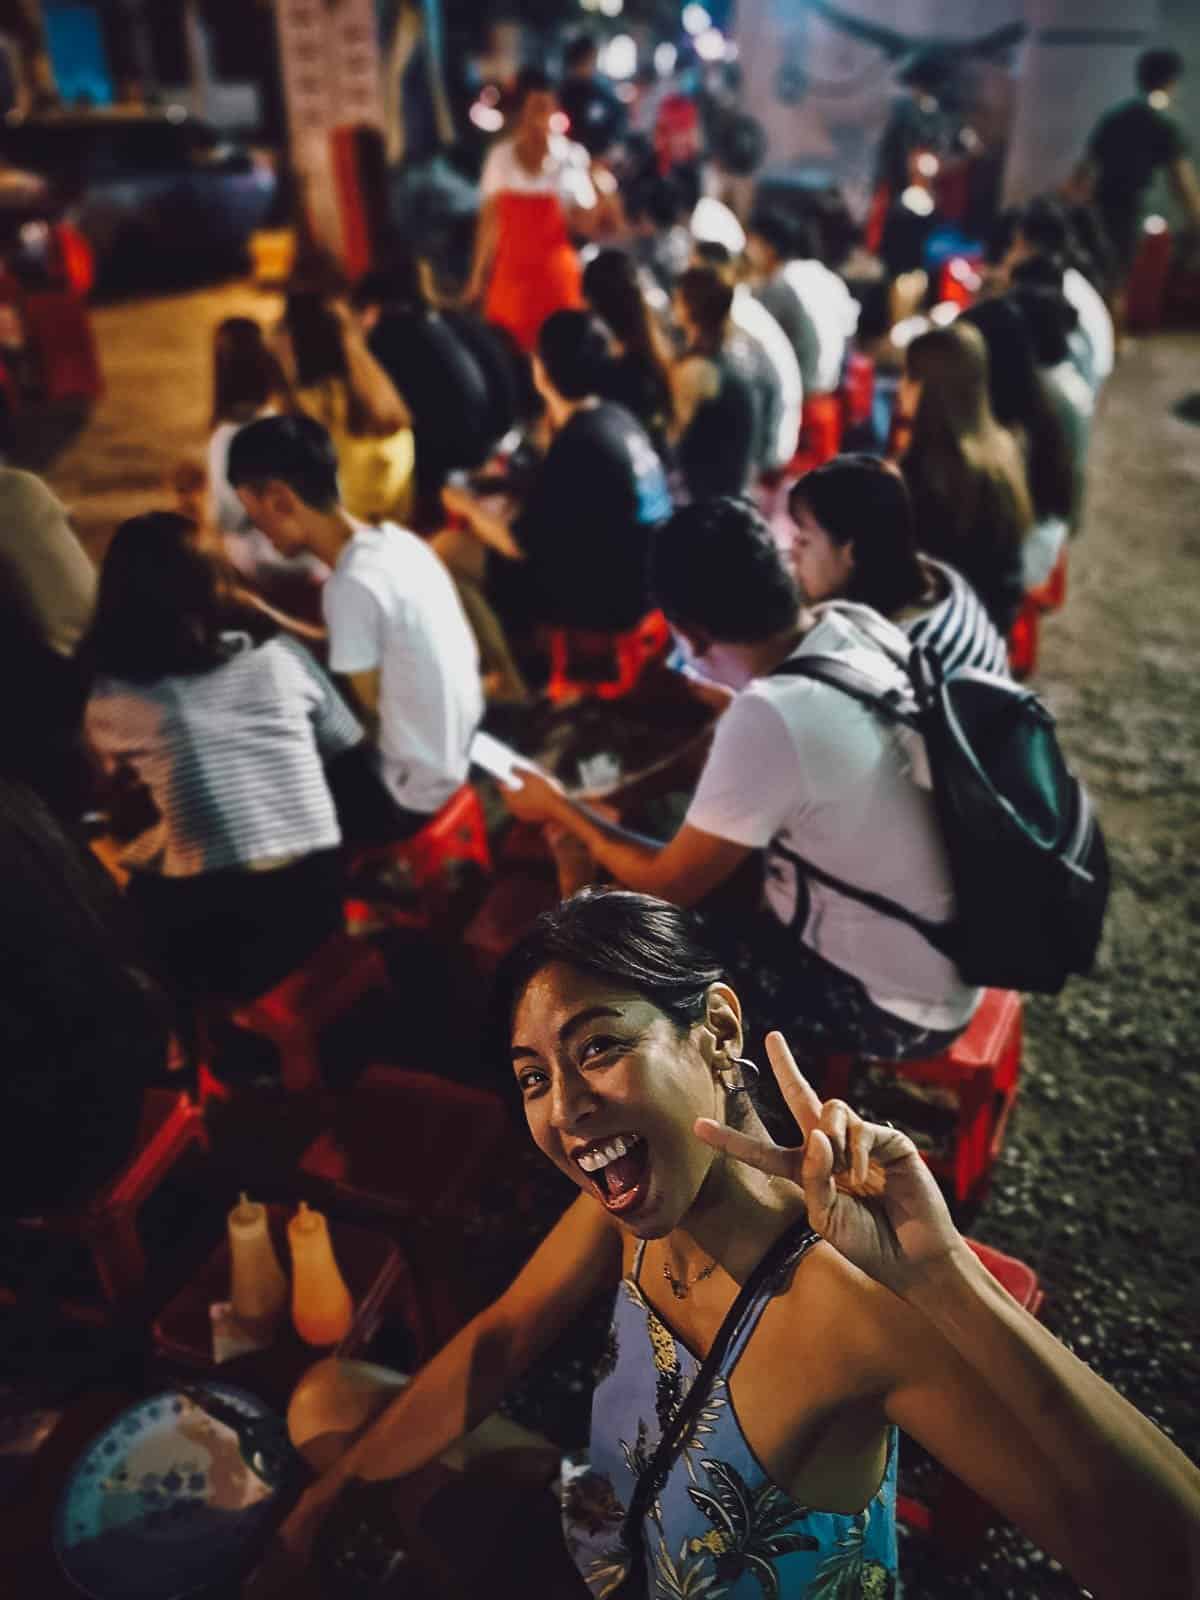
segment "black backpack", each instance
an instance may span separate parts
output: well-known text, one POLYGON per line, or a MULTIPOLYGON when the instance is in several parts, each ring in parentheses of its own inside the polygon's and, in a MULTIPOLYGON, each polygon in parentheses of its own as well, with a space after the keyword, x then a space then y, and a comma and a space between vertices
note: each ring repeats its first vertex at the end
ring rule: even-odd
POLYGON ((841 690, 890 720, 915 729, 924 737, 937 809, 948 854, 957 907, 955 922, 935 925, 886 898, 845 882, 785 850, 801 872, 880 912, 906 922, 955 963, 964 981, 973 985, 1043 993, 1059 993, 1069 975, 1090 973, 1100 940, 1109 890, 1109 864, 1104 839, 1084 788, 1065 765, 1050 712, 1033 693, 1002 675, 970 667, 946 672, 939 657, 917 644, 898 652, 892 628, 878 629, 855 607, 853 624, 907 673, 912 693, 882 689, 870 674, 835 655, 807 654, 784 661, 770 676, 805 676, 841 690))

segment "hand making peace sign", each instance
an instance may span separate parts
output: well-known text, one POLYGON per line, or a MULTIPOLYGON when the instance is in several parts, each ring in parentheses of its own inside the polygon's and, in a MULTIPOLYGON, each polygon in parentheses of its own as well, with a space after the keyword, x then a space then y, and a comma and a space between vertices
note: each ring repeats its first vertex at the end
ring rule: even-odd
POLYGON ((741 1133, 707 1118, 696 1119, 695 1133, 706 1143, 766 1173, 781 1176, 803 1188, 809 1221, 822 1237, 868 1275, 900 1294, 922 1273, 963 1245, 942 1194, 909 1136, 893 1128, 866 1122, 840 1099, 822 1103, 799 1069, 783 1036, 775 1031, 766 1038, 767 1054, 785 1100, 803 1134, 803 1144, 791 1148, 741 1133), (870 1168, 884 1181, 872 1184, 870 1168))

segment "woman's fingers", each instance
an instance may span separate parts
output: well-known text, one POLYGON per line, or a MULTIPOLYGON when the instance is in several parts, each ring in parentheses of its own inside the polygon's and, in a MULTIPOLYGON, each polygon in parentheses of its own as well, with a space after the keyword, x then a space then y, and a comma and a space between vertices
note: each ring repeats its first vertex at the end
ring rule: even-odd
POLYGON ((816 1230, 824 1235, 828 1232, 838 1197, 834 1177, 834 1152, 827 1135, 818 1127, 806 1140, 805 1155, 800 1178, 804 1191, 805 1203, 809 1221, 816 1230))
POLYGON ((806 1137, 817 1124, 821 1116, 822 1102, 801 1072, 783 1035, 776 1030, 765 1037, 767 1055, 785 1101, 806 1137))
POLYGON ((709 1118, 698 1118, 694 1125, 694 1133, 705 1143, 768 1174, 784 1177, 792 1181, 797 1181, 795 1153, 768 1140, 762 1140, 743 1134, 709 1118))

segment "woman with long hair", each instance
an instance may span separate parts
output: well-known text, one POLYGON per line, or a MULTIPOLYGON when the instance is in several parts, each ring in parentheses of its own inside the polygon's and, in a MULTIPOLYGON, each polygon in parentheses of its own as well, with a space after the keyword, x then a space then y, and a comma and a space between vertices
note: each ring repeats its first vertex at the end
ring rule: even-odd
POLYGON ((982 334, 988 349, 990 402, 995 419, 1015 436, 1022 449, 1035 524, 1022 548, 1025 589, 1036 588, 1047 580, 1066 539, 1075 503, 1075 476, 1070 440, 1038 370, 1030 330, 1017 305, 1007 296, 980 301, 963 314, 963 319, 982 334))
MULTIPOLYGON (((533 1143, 578 1194, 511 1286, 467 1325, 396 1395, 395 1385, 368 1400, 328 1361, 301 1388, 321 1446, 349 1445, 299 1499, 253 1592, 292 1595, 305 1568, 368 1584, 398 1545, 393 1494, 496 1408, 506 1391, 599 1295, 612 1296, 611 1326, 595 1386, 587 1459, 562 1470, 562 1534, 579 1577, 594 1596, 721 1595, 733 1600, 892 1596, 897 1587, 896 1478, 900 1427, 1104 1600, 1185 1600, 1200 1577, 1200 1473, 1170 1440, 1015 1303, 972 1252, 910 1137, 814 1093, 778 1032, 767 1035, 766 1056, 795 1123, 777 1144, 756 1109, 758 1064, 746 1058, 743 1004, 688 913, 639 893, 587 890, 542 916, 508 957, 496 983, 493 1061, 514 1079, 533 1143)), ((556 1536, 530 1499, 520 1557, 532 1567, 536 1542, 556 1536)), ((507 1594, 525 1573, 493 1570, 486 1587, 507 1594)), ((573 1593, 563 1570, 528 1593, 573 1593)))
POLYGON ((912 496, 919 549, 957 568, 974 587, 998 630, 1007 635, 1023 598, 1022 544, 1035 522, 1021 450, 1016 438, 996 421, 989 399, 989 367, 986 343, 977 328, 960 322, 923 333, 909 344, 897 404, 902 418, 910 420, 911 432, 900 466, 912 496))
POLYGON ((409 410, 393 383, 367 346, 365 335, 351 309, 321 290, 299 287, 288 293, 283 328, 290 357, 295 407, 323 425, 333 438, 338 458, 342 502, 353 517, 372 524, 393 520, 408 521, 414 496, 415 447, 409 410))
POLYGON ((624 406, 643 424, 661 458, 666 459, 669 434, 674 421, 674 403, 671 379, 672 355, 667 338, 642 292, 636 260, 624 250, 604 249, 588 262, 583 275, 583 294, 591 310, 605 324, 615 344, 614 359, 607 365, 602 390, 603 397, 624 406))
POLYGON ((814 604, 837 599, 870 607, 905 630, 911 640, 937 655, 947 670, 971 667, 1007 673, 1007 649, 973 589, 954 568, 918 551, 911 496, 897 467, 872 455, 841 455, 802 476, 791 488, 787 509, 796 530, 790 544, 791 567, 805 599, 814 604))
POLYGON ((307 651, 270 629, 261 613, 236 601, 221 567, 197 542, 195 524, 175 513, 157 512, 131 518, 119 527, 102 565, 95 618, 82 650, 93 680, 83 722, 90 745, 108 772, 131 771, 146 786, 159 814, 159 824, 136 843, 130 894, 146 923, 170 984, 183 995, 212 994, 246 998, 265 991, 314 951, 341 924, 340 831, 324 765, 359 745, 363 732, 307 651))

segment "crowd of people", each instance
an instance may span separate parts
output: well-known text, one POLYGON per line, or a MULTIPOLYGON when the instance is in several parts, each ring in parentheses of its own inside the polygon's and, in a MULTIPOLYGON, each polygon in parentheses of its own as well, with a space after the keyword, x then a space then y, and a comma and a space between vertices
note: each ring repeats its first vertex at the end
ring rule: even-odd
MULTIPOLYGON (((831 1561, 855 1562, 856 1594, 894 1592, 895 1424, 910 1431, 1103 1595, 1192 1593, 1200 1485, 1173 1445, 984 1281, 908 1138, 819 1097, 819 1062, 832 1052, 895 1062, 937 1055, 966 1030, 982 996, 920 927, 953 923, 955 891, 921 739, 795 665, 841 659, 900 694, 914 643, 954 671, 1008 674, 1007 637, 1028 593, 1044 585, 1085 518, 1087 449, 1096 399, 1114 364, 1127 236, 1113 237, 1125 121, 1105 123, 1090 144, 1098 214, 1050 194, 998 219, 975 305, 945 308, 915 285, 849 274, 845 215, 827 199, 756 205, 735 240, 686 236, 668 194, 626 196, 603 161, 558 130, 555 84, 532 69, 517 84, 510 129, 486 159, 475 257, 459 293, 399 247, 356 284, 303 261, 274 326, 232 317, 213 331, 211 435, 203 459, 173 472, 162 509, 119 526, 96 575, 53 495, 31 475, 0 469, 0 559, 11 679, 25 683, 0 737, 0 843, 21 908, 5 961, 35 999, 2 1003, 6 1056, 29 1060, 34 1006, 40 1073, 13 1072, 3 1137, 59 1151, 23 1205, 59 1202, 127 1153, 141 1085, 163 1071, 168 1028, 188 1047, 199 1007, 262 995, 336 933, 361 848, 412 839, 469 780, 473 737, 496 707, 514 729, 546 680, 548 628, 619 637, 660 611, 673 635, 669 665, 713 715, 712 743, 675 835, 648 840, 526 764, 504 802, 555 841, 570 896, 519 943, 500 983, 498 1053, 514 1072, 535 1143, 583 1191, 507 1294, 466 1328, 304 1499, 284 1530, 282 1564, 305 1562, 332 1509, 353 1522, 365 1487, 423 1463, 486 1412, 594 1292, 623 1282, 588 1471, 567 1483, 567 1545, 596 1595, 634 1572, 756 1594, 763 1568, 786 1595, 834 1592, 831 1561), (685 1438, 647 1491, 639 1480, 714 1343, 720 1350, 705 1450, 685 1438), (883 396, 842 453, 822 448, 852 359, 871 361, 883 396), (749 1060, 772 1028, 769 1057, 804 1148, 774 1143, 754 1108, 749 1060), (82 842, 85 818, 102 811, 125 840, 121 903, 82 842), (123 1091, 72 1148, 63 1103, 85 1105, 119 1049, 123 1091), (721 1485, 738 1484, 750 1526, 734 1522, 721 1485), (645 1524, 620 1537, 634 1500, 645 1524)), ((566 101, 603 120, 581 51, 566 101)), ((1150 111, 1171 80, 1160 59, 1141 73, 1150 111)), ((1163 136, 1161 159, 1194 199, 1181 149, 1163 136)))

